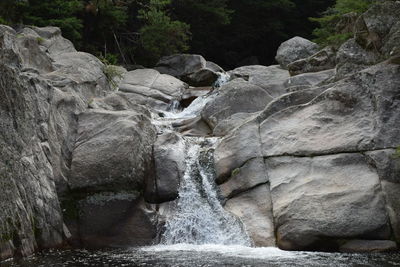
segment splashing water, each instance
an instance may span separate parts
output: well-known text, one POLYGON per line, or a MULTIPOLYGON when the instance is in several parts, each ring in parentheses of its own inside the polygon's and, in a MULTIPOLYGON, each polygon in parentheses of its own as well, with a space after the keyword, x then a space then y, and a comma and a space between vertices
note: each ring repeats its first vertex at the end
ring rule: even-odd
POLYGON ((177 100, 172 100, 167 109, 168 112, 173 113, 179 113, 182 109, 179 101, 177 100))
POLYGON ((187 151, 186 170, 179 191, 179 197, 175 213, 167 219, 164 232, 161 238, 161 244, 168 245, 184 243, 197 245, 206 244, 235 245, 250 246, 252 242, 246 233, 240 220, 224 210, 218 198, 214 178, 213 160, 210 146, 215 144, 216 139, 196 138, 187 138, 187 151))
POLYGON ((228 82, 229 82, 230 78, 231 78, 230 74, 226 73, 218 73, 219 78, 217 80, 214 84, 213 87, 215 88, 219 88, 221 87, 228 82))

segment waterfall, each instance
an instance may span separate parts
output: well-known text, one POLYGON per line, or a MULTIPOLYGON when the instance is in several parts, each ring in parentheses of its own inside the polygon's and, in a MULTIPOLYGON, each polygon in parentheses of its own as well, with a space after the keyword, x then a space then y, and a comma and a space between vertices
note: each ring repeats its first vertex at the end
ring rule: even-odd
MULTIPOLYGON (((222 245, 233 245, 252 246, 252 241, 248 236, 240 219, 225 210, 222 205, 219 197, 215 180, 215 174, 213 154, 215 146, 218 141, 217 137, 192 137, 184 136, 186 151, 185 164, 186 168, 180 183, 178 199, 173 202, 172 209, 167 215, 159 233, 159 240, 161 244, 166 245, 182 244, 203 245, 207 244, 222 245)), ((157 111, 153 117, 153 123, 157 128, 159 133, 162 133, 175 130, 172 125, 180 122, 184 122, 199 117, 206 104, 216 96, 217 92, 196 98, 186 109, 179 111, 179 106, 177 102, 172 102, 168 111, 157 111)), ((221 73, 220 77, 214 86, 220 87, 230 79, 229 75, 221 73)))
POLYGON ((187 151, 186 158, 186 168, 184 176, 179 189, 179 198, 176 205, 175 211, 167 219, 164 232, 161 238, 161 243, 165 245, 180 244, 180 243, 200 245, 205 244, 236 245, 251 246, 251 239, 248 237, 240 220, 223 209, 217 194, 217 187, 214 181, 215 177, 213 162, 213 147, 217 138, 186 138, 187 151))

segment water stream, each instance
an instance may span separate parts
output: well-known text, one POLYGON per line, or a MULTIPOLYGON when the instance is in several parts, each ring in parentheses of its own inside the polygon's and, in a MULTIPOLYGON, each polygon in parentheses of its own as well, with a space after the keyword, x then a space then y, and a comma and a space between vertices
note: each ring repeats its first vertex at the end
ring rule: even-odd
MULTIPOLYGON (((170 213, 162 230, 161 240, 161 244, 167 245, 182 244, 188 244, 203 245, 207 244, 222 245, 234 245, 251 246, 251 240, 248 236, 240 220, 222 208, 221 202, 218 196, 213 163, 213 151, 218 139, 213 137, 185 137, 186 155, 186 169, 179 188, 179 197, 176 202, 175 209, 170 213)), ((198 117, 204 107, 214 96, 211 94, 197 98, 186 109, 181 110, 178 103, 172 102, 168 111, 162 112, 162 116, 158 116, 160 111, 153 118, 154 124, 157 126, 160 133, 167 131, 174 131, 172 124, 198 117)), ((221 75, 219 80, 216 83, 219 87, 229 80, 229 75, 221 75)))
POLYGON ((161 243, 166 245, 179 244, 191 244, 202 245, 207 244, 236 245, 251 246, 251 241, 246 233, 242 224, 237 218, 224 210, 217 195, 217 189, 214 181, 215 177, 213 163, 212 149, 217 139, 213 138, 190 137, 186 138, 187 148, 185 173, 179 189, 179 197, 175 210, 167 220, 165 227, 165 231, 161 239, 161 243))

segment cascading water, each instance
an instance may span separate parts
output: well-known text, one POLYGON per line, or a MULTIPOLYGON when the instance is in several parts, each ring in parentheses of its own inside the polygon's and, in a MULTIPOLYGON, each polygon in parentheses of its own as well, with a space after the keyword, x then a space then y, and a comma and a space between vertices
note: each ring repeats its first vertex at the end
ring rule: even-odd
MULTIPOLYGON (((192 244, 197 245, 210 244, 251 246, 251 241, 246 232, 241 221, 236 217, 224 210, 218 197, 213 160, 213 153, 214 147, 218 141, 218 138, 204 137, 184 137, 186 144, 186 167, 184 175, 180 183, 179 193, 179 197, 176 201, 174 210, 167 217, 160 238, 160 243, 165 245, 182 244, 192 244)), ((163 112, 163 116, 156 118, 154 124, 158 126, 160 132, 171 131, 173 130, 172 124, 180 121, 198 117, 205 105, 215 96, 212 94, 206 96, 200 97, 193 101, 190 106, 178 113, 176 103, 170 106, 174 108, 169 111, 163 112)), ((217 81, 220 86, 224 83, 229 80, 229 76, 224 75, 217 81)))
POLYGON ((219 88, 223 85, 227 83, 231 78, 230 74, 226 73, 225 73, 219 72, 221 73, 218 73, 219 78, 217 80, 214 84, 213 87, 215 88, 219 88))
POLYGON ((179 190, 179 197, 175 211, 167 220, 165 227, 165 231, 162 236, 161 243, 167 245, 177 244, 181 243, 198 245, 207 244, 237 245, 250 246, 252 241, 247 235, 240 220, 224 210, 218 198, 215 182, 212 153, 212 148, 216 141, 216 138, 186 138, 187 148, 186 170, 179 190))

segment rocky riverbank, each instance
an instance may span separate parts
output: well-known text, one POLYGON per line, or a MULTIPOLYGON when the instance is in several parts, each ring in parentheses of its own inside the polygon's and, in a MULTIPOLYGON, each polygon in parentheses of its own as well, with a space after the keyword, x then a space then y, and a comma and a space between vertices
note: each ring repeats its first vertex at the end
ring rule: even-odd
POLYGON ((384 251, 396 249, 396 242, 400 242, 400 158, 395 151, 400 145, 400 1, 383 1, 356 19, 354 37, 337 49, 332 47, 321 48, 306 39, 295 37, 282 44, 277 53, 278 66, 245 66, 226 72, 217 65, 198 55, 175 55, 161 59, 155 69, 140 69, 128 71, 120 67, 105 65, 92 55, 76 51, 71 42, 63 38, 59 29, 52 27, 27 27, 17 32, 8 26, 0 26, 0 238, 0 259, 29 255, 37 250, 60 247, 120 247, 149 245, 156 239, 167 208, 177 198, 185 170, 185 137, 219 137, 214 154, 215 180, 219 187, 219 197, 226 210, 239 217, 255 246, 275 246, 289 250, 384 251), (179 106, 189 108, 178 115, 179 106), (214 84, 223 77, 224 85, 214 84))

